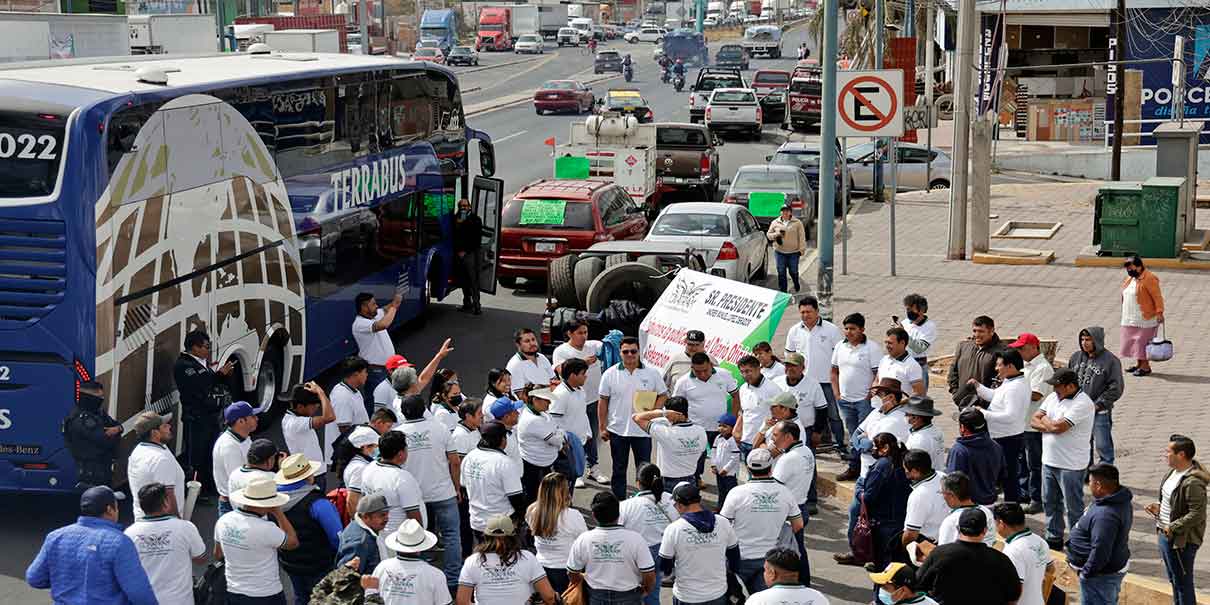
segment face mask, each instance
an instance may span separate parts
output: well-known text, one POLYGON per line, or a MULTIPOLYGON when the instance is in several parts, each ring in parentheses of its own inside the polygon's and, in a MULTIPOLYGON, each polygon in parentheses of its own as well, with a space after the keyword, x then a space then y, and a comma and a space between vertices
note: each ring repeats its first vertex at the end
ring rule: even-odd
POLYGON ((465 219, 468 215, 469 217, 470 211, 468 210, 459 210, 458 214, 460 218, 465 219))
POLYGON ((449 400, 451 405, 456 406, 460 405, 464 401, 464 396, 460 394, 451 396, 449 400))
POLYGON ((104 400, 101 397, 86 393, 81 392, 79 396, 79 403, 80 407, 89 410, 99 410, 104 400))
POLYGON ((369 457, 372 459, 377 459, 378 457, 379 452, 377 448, 375 448, 369 453, 369 457))
POLYGON ((1127 270, 1127 274, 1131 277, 1134 278, 1138 278, 1140 274, 1139 270, 1135 270, 1131 269, 1133 270, 1127 270))
POLYGON ((884 588, 880 588, 878 595, 878 602, 884 604, 889 605, 893 605, 895 601, 891 593, 884 588))
POLYGON ((913 311, 907 311, 906 314, 907 319, 912 322, 915 322, 920 316, 919 314, 913 311))

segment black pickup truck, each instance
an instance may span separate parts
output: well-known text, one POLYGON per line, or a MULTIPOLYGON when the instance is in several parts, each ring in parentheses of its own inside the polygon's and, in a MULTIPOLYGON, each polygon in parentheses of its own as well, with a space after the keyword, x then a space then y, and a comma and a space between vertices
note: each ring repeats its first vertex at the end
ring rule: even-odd
POLYGON ((681 123, 656 123, 656 172, 662 192, 694 190, 700 191, 704 201, 714 201, 717 197, 719 177, 719 156, 717 148, 724 143, 703 124, 681 123))

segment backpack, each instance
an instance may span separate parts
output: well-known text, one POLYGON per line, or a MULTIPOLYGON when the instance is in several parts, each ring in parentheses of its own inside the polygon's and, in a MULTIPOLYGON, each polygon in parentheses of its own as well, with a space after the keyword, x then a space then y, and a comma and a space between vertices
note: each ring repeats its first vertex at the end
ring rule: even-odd
POLYGON ((347 526, 351 520, 351 514, 347 506, 347 498, 348 490, 344 487, 339 487, 327 492, 326 497, 334 506, 340 516, 342 526, 347 526))

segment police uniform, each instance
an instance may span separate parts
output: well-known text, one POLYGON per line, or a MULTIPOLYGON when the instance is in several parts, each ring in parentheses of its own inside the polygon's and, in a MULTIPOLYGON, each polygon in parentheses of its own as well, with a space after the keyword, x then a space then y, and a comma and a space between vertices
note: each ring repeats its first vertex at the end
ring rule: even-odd
POLYGON ((101 398, 81 393, 80 400, 64 422, 63 429, 65 441, 78 468, 78 482, 81 486, 108 485, 112 480, 112 470, 117 446, 121 439, 121 432, 110 436, 105 433, 105 429, 121 424, 100 409, 103 402, 101 398))
POLYGON ((182 352, 174 364, 173 375, 179 393, 183 425, 184 452, 183 459, 187 466, 186 471, 188 477, 195 474, 206 489, 213 489, 211 450, 221 430, 219 418, 221 411, 219 403, 212 396, 213 389, 219 378, 205 363, 187 352, 182 352))

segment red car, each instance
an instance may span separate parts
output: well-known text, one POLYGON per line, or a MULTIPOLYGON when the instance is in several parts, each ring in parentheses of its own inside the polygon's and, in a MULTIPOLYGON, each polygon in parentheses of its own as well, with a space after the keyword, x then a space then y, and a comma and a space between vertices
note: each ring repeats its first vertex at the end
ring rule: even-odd
POLYGON ((635 203, 622 187, 609 180, 591 177, 587 180, 565 180, 541 179, 525 187, 506 203, 502 212, 501 246, 499 259, 498 280, 503 287, 516 287, 517 278, 546 279, 549 261, 569 253, 582 251, 599 242, 617 240, 642 240, 649 226, 643 207, 635 203))
POLYGON ((425 47, 415 49, 412 58, 416 61, 427 61, 443 65, 446 63, 446 58, 439 48, 425 47))
POLYGON ((545 112, 564 111, 570 111, 574 113, 590 112, 595 104, 595 96, 591 88, 576 80, 553 80, 544 83, 542 87, 534 92, 533 101, 536 113, 540 115, 545 112))

